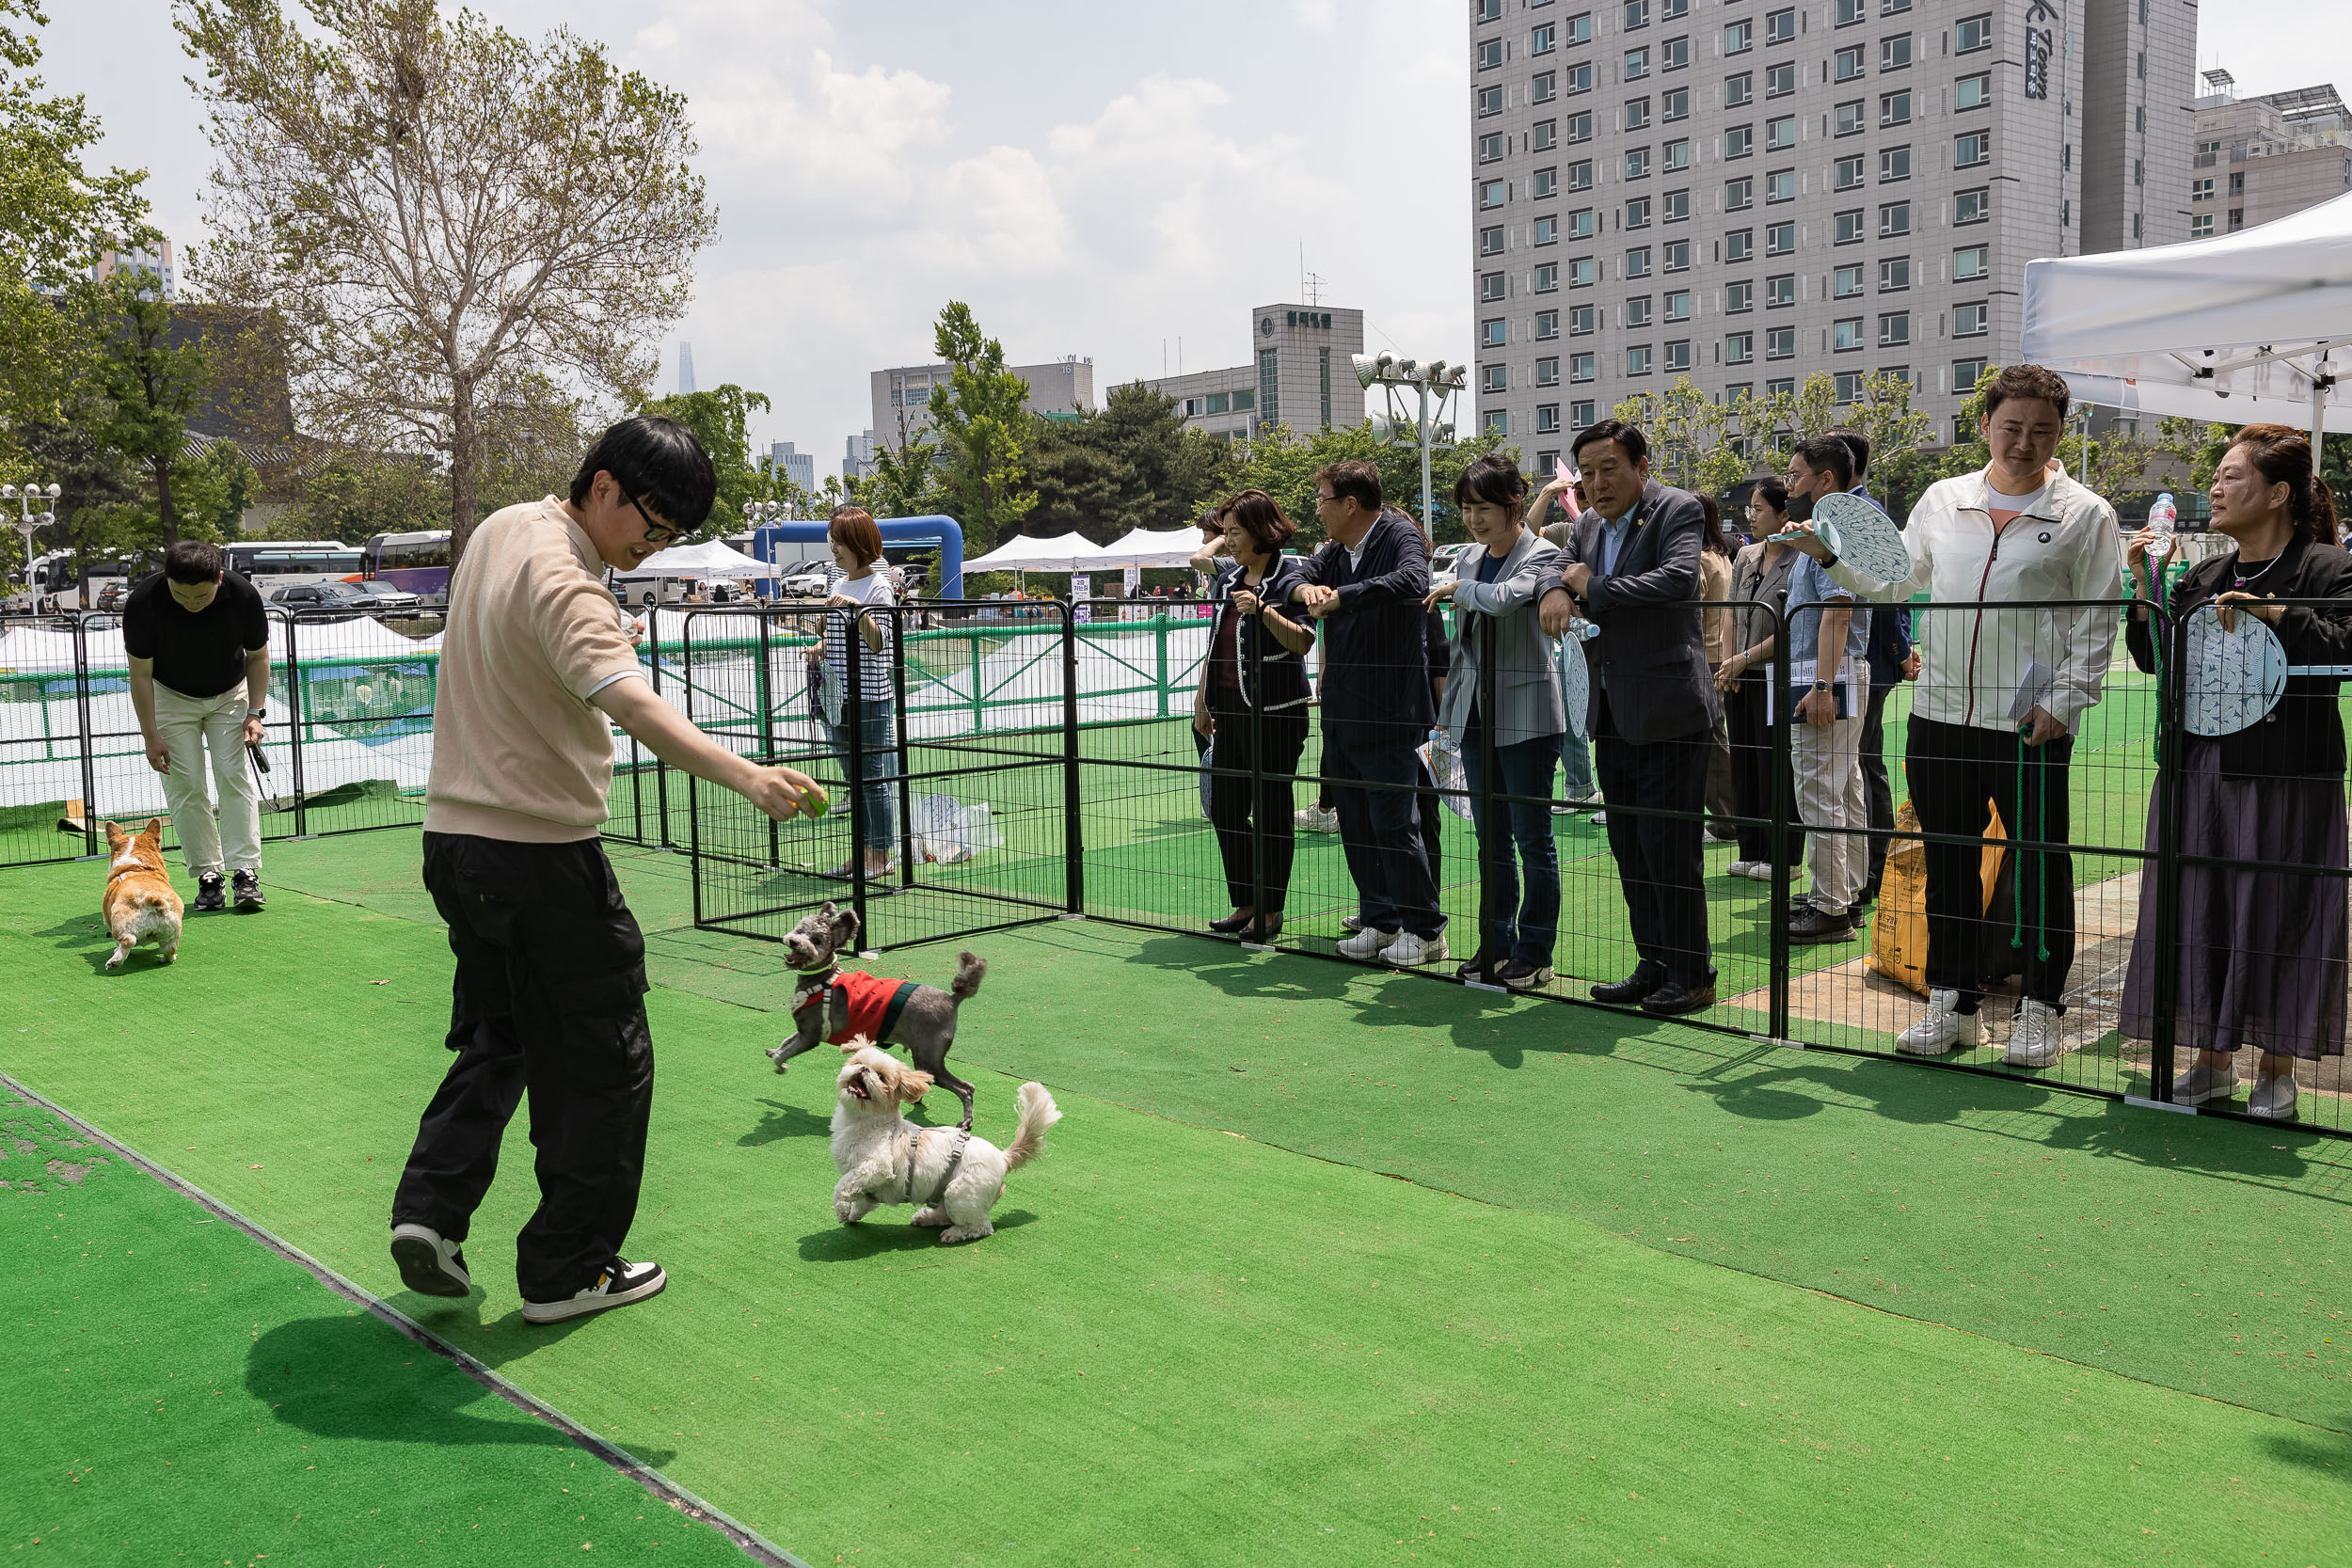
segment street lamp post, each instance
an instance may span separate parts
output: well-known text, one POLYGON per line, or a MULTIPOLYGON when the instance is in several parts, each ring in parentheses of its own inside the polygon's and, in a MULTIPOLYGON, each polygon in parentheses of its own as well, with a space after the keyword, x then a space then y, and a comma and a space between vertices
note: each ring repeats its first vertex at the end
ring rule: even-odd
POLYGON ((61 495, 61 487, 53 482, 44 487, 37 483, 24 485, 0 484, 0 502, 14 500, 19 503, 20 515, 14 525, 24 534, 24 564, 27 609, 36 609, 36 592, 32 578, 32 565, 35 558, 34 534, 37 529, 53 525, 56 520, 54 503, 61 495), (45 503, 42 510, 34 512, 36 502, 45 503))
POLYGON ((1422 528, 1434 540, 1431 486, 1431 455, 1433 440, 1451 432, 1443 420, 1446 400, 1466 386, 1466 368, 1448 365, 1442 358, 1423 364, 1411 358, 1400 358, 1385 351, 1376 356, 1352 355, 1353 368, 1362 388, 1383 386, 1389 404, 1389 414, 1373 418, 1375 432, 1389 439, 1402 438, 1409 429, 1418 441, 1421 458, 1422 528), (1409 420, 1397 402, 1397 388, 1411 386, 1418 394, 1418 412, 1409 420))

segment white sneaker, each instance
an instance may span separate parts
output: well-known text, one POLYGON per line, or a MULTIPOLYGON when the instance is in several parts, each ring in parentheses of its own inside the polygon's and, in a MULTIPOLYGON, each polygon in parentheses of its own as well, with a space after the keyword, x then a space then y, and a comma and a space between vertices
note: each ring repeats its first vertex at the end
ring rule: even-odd
POLYGON ((1401 932, 1383 931, 1376 928, 1366 927, 1338 942, 1337 951, 1340 956, 1355 958, 1371 958, 1380 955, 1402 936, 1401 932))
POLYGON ((1760 870, 1769 878, 1769 865, 1764 863, 1746 860, 1736 860, 1727 866, 1726 874, 1732 877, 1745 879, 1756 879, 1760 870))
POLYGON ((1449 957, 1448 947, 1442 934, 1424 938, 1409 932, 1400 932, 1382 953, 1383 961, 1392 965, 1406 967, 1443 960, 1449 957))
POLYGON ((1963 1015, 1957 1011, 1958 990, 1938 989, 1931 990, 1927 1014, 1897 1037, 1897 1049, 1905 1053, 1927 1056, 1943 1055, 1956 1049, 1982 1047, 1986 1039, 1981 1019, 1976 1015, 1963 1015))
POLYGON ((1298 811, 1295 817, 1295 826, 1301 831, 1322 832, 1338 832, 1339 820, 1335 810, 1320 810, 1311 805, 1298 811))
POLYGON ((2044 1068, 2057 1061, 2061 1053, 2058 1013, 2048 1005, 2032 998, 2019 1002, 2003 1061, 2008 1066, 2033 1069, 2044 1068))
POLYGON ((407 1288, 420 1293, 446 1297, 462 1297, 471 1294, 470 1280, 460 1247, 421 1224, 405 1223, 394 1226, 389 1250, 407 1288))
POLYGON ((525 1300, 521 1311, 525 1322, 535 1324, 550 1323, 628 1305, 659 1293, 666 1287, 666 1275, 660 1265, 649 1261, 631 1264, 615 1257, 601 1269, 595 1283, 567 1299, 544 1302, 525 1300))
POLYGON ((1596 826, 1605 826, 1607 821, 1606 812, 1596 811, 1590 818, 1591 823, 1596 826))

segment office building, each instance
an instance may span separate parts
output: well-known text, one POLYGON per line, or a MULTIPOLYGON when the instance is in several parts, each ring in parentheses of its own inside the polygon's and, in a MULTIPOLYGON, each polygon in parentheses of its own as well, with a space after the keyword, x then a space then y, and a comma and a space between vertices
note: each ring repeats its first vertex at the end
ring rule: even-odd
POLYGON ((1299 432, 1353 427, 1364 421, 1364 397, 1351 371, 1351 356, 1363 352, 1363 312, 1311 303, 1263 305, 1249 314, 1249 361, 1223 369, 1148 379, 1143 384, 1177 400, 1178 411, 1188 425, 1222 439, 1248 439, 1261 428, 1279 421, 1299 432))
MULTIPOLYGON (((944 363, 877 370, 869 374, 874 424, 868 443, 877 432, 890 446, 902 446, 931 424, 928 406, 933 395, 943 395, 952 379, 953 366, 944 363)), ((1095 407, 1092 358, 1072 356, 1043 364, 1007 367, 1028 382, 1029 393, 1024 407, 1049 418, 1065 417, 1095 407)))
POLYGON ((679 345, 677 373, 677 391, 680 396, 691 394, 697 390, 692 352, 691 342, 681 341, 679 345))
POLYGON ((1786 389, 1823 372, 1851 399, 1868 372, 1901 374, 1943 437, 1984 366, 2016 358, 2024 267, 2030 259, 2187 239, 2190 209, 2168 171, 2188 172, 2196 6, 2182 0, 1470 0, 1472 249, 1477 417, 1545 469, 1576 431, 1637 391, 1661 391, 1685 376, 1716 399, 1786 389))
POLYGON ((2230 232, 2268 222, 2352 191, 2352 123, 2334 86, 2320 86, 2240 100, 2230 71, 2217 69, 2202 72, 2210 91, 2195 104, 2195 147, 2187 180, 2192 238, 2230 232))
POLYGON ((874 472, 874 431, 870 429, 846 438, 842 473, 844 481, 871 477, 874 472))
POLYGON ((772 468, 783 471, 787 478, 805 491, 815 492, 816 479, 813 454, 797 452, 794 442, 782 441, 771 443, 770 463, 772 468))
POLYGON ((101 247, 88 274, 93 282, 103 283, 119 268, 147 274, 151 285, 142 292, 151 295, 159 294, 164 301, 176 301, 178 297, 176 260, 172 241, 163 238, 156 248, 120 252, 109 242, 101 247))

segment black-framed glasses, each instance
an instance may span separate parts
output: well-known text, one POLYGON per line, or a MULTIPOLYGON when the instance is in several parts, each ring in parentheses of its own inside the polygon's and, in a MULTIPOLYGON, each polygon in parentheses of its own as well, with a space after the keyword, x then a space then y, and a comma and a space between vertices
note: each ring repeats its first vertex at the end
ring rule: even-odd
POLYGON ((616 486, 639 514, 644 524, 644 537, 647 544, 660 545, 679 537, 683 531, 672 526, 659 522, 644 508, 637 496, 620 487, 616 486))

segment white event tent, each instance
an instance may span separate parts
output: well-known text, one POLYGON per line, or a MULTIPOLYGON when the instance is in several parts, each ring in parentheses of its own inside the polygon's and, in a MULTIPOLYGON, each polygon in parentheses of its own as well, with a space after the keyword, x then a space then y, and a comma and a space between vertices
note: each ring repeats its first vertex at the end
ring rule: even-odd
POLYGON ((2176 415, 2222 423, 2277 422, 2313 432, 2352 433, 2352 405, 2336 398, 2337 373, 2352 362, 2352 195, 2345 195, 2270 223, 2215 238, 2156 247, 2029 261, 2025 277, 2022 356, 2065 374, 2077 401, 2133 414, 2176 415))
POLYGON ((1074 532, 1051 538, 1038 538, 1023 535, 1008 540, 988 554, 964 563, 965 574, 994 571, 1037 572, 1092 572, 1119 564, 1101 547, 1074 532))
POLYGON ((1168 531, 1136 530, 1104 548, 1102 565, 1113 567, 1181 567, 1186 565, 1202 542, 1199 528, 1187 526, 1168 531))
POLYGON ((631 571, 613 574, 624 580, 665 578, 730 579, 776 576, 776 568, 715 539, 699 544, 675 546, 651 555, 631 571))

